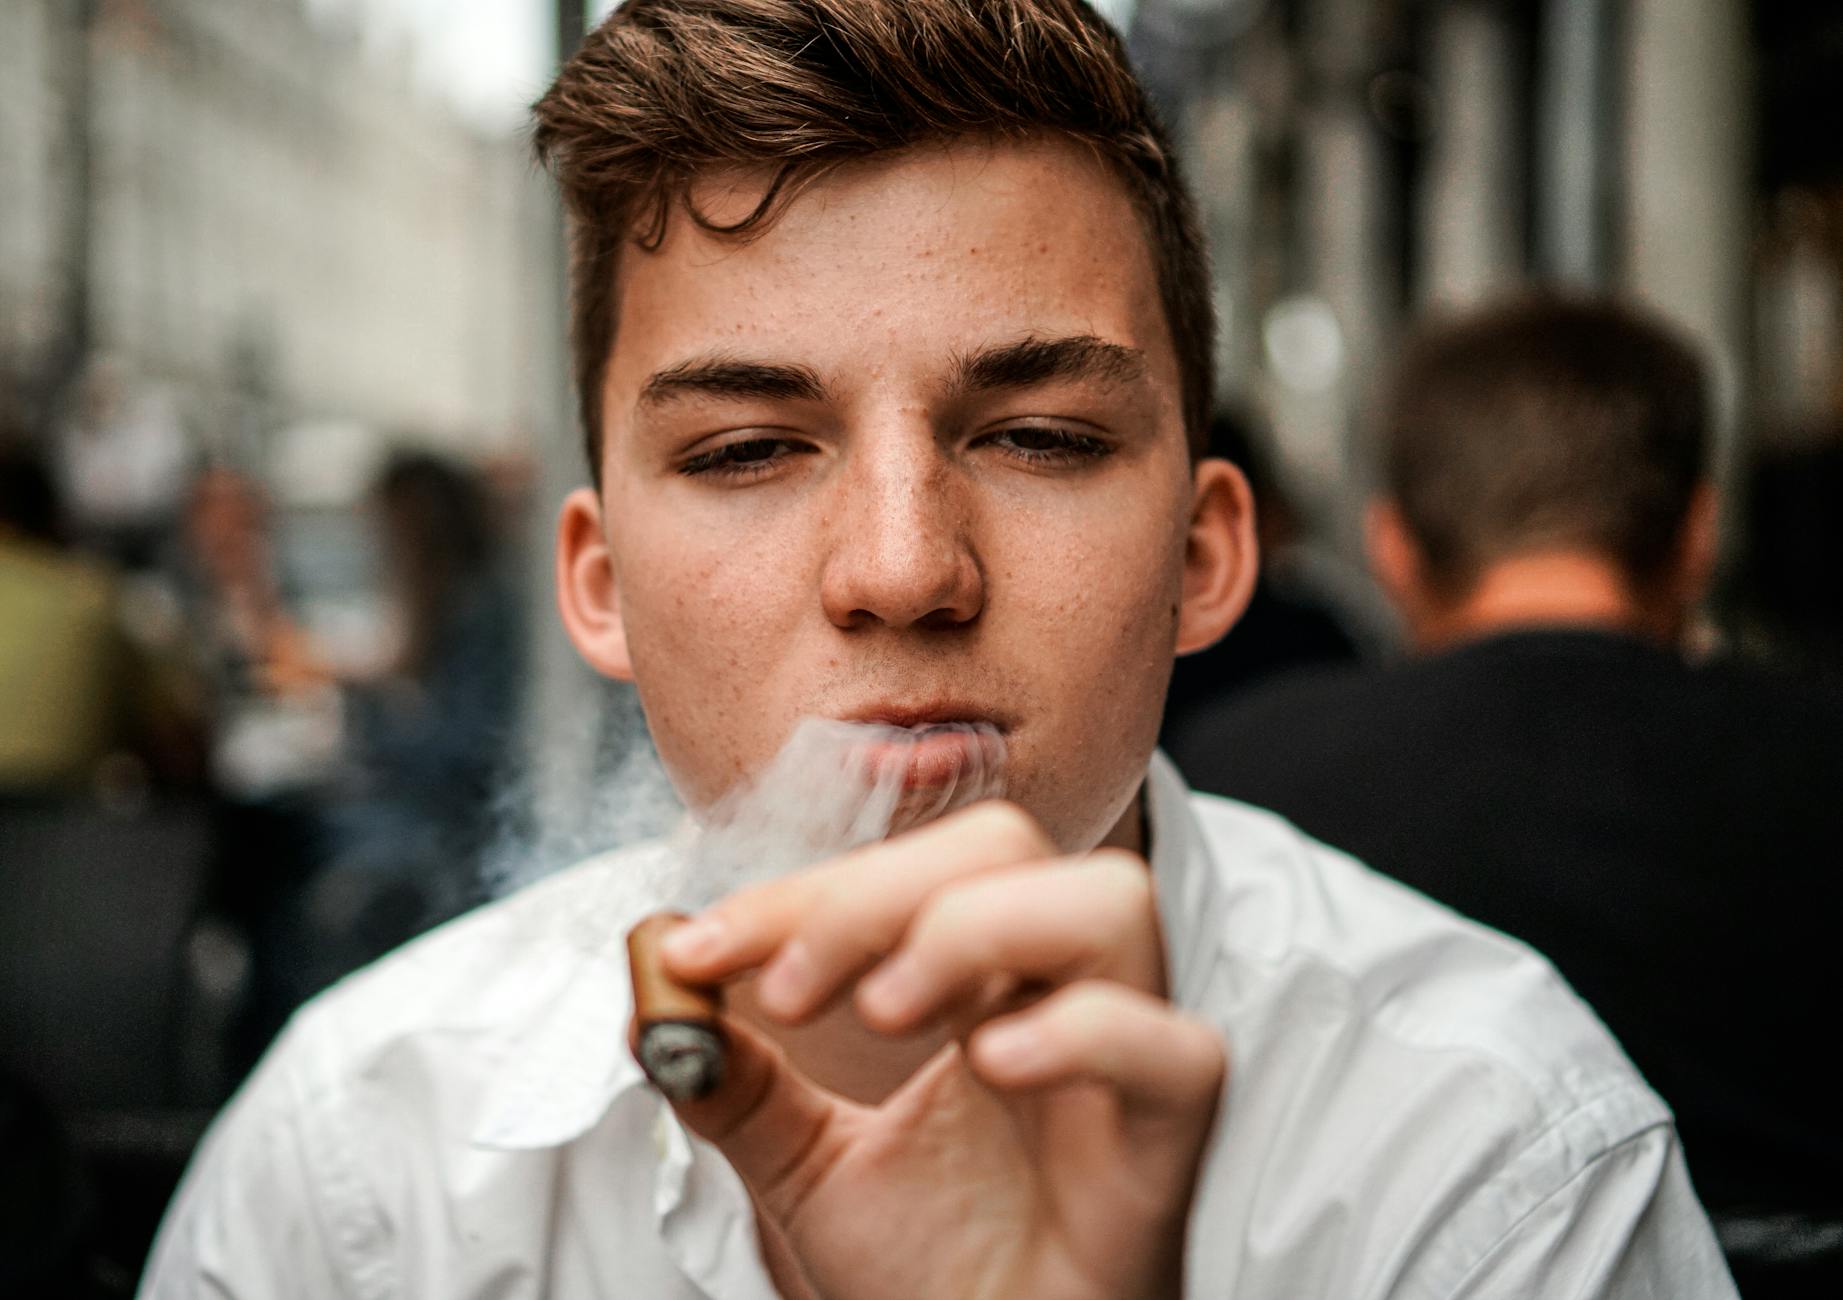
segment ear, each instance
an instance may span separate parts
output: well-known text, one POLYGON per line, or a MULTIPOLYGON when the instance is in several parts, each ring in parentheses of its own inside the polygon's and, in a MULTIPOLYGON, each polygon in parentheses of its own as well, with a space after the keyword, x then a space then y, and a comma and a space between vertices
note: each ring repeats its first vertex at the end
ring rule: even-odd
POLYGON ((1246 609, 1258 577, 1259 555, 1255 531, 1255 508, 1247 480, 1240 470, 1225 460, 1205 459, 1198 462, 1193 472, 1193 500, 1186 542, 1176 650, 1179 655, 1202 650, 1221 638, 1246 609))
POLYGON ((633 672, 619 602, 619 592, 613 557, 602 523, 602 510, 595 490, 585 487, 573 491, 565 500, 558 522, 556 552, 556 584, 559 609, 565 629, 577 650, 598 673, 623 680, 633 681, 633 672))
POLYGON ((1695 489, 1685 515, 1679 542, 1676 579, 1679 598, 1686 609, 1699 604, 1706 594, 1712 580, 1718 554, 1720 525, 1718 496, 1712 483, 1704 479, 1695 489))
POLYGON ((1405 620, 1412 622, 1426 604, 1424 558, 1395 501, 1387 498, 1378 498, 1371 501, 1365 511, 1364 524, 1365 546, 1372 572, 1389 602, 1405 620))

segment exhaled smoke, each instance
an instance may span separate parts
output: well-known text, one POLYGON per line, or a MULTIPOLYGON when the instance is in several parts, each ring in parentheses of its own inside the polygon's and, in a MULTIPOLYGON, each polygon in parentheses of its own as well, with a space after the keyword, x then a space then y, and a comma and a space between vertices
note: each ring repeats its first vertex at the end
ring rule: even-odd
POLYGON ((495 799, 496 837, 481 866, 482 893, 488 898, 510 893, 590 857, 655 839, 670 832, 685 815, 649 739, 638 700, 631 687, 594 676, 584 670, 574 686, 583 695, 582 706, 551 720, 544 737, 543 759, 515 771, 495 799))
POLYGON ((1002 735, 991 725, 954 723, 912 728, 811 718, 800 720, 774 759, 752 779, 708 808, 688 816, 673 795, 650 745, 642 743, 636 709, 621 727, 603 731, 595 776, 574 799, 551 799, 547 806, 528 800, 522 826, 511 824, 486 873, 489 893, 508 892, 580 859, 664 835, 664 850, 625 860, 606 882, 602 901, 630 920, 660 907, 696 910, 743 886, 780 876, 916 826, 979 800, 1004 796, 1006 751, 1002 735))
POLYGON ((956 808, 1004 794, 1005 745, 1001 734, 990 725, 954 723, 912 728, 808 718, 800 721, 773 761, 749 783, 731 793, 675 836, 670 896, 660 901, 693 910, 745 885, 771 879, 932 820, 956 808))

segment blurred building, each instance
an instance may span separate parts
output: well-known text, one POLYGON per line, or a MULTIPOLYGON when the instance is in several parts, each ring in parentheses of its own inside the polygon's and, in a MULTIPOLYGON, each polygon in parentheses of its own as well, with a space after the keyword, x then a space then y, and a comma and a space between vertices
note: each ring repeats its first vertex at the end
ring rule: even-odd
POLYGON ((1756 445, 1788 437, 1783 429, 1834 426, 1843 400, 1843 149, 1833 125, 1843 118, 1843 7, 1817 0, 1142 0, 1132 12, 1131 40, 1149 82, 1179 126, 1211 231, 1223 332, 1220 360, 1224 390, 1254 397, 1270 411, 1288 477, 1346 551, 1364 477, 1363 410, 1404 323, 1534 281, 1628 293, 1679 323, 1708 350, 1716 369, 1726 473, 1743 469, 1756 445))
POLYGON ((12 0, 0 7, 0 176, 0 373, 42 422, 69 418, 100 369, 107 384, 159 389, 198 449, 266 462, 265 436, 299 419, 347 421, 372 430, 408 430, 462 452, 496 453, 555 420, 555 212, 518 139, 483 135, 413 88, 406 70, 365 50, 355 34, 318 25, 300 0, 12 0))

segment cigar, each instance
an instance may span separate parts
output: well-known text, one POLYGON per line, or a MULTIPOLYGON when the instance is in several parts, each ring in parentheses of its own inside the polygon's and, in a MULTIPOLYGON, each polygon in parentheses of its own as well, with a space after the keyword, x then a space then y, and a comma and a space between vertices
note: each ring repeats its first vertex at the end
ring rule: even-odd
POLYGON ((666 974, 658 946, 665 936, 688 918, 678 913, 660 912, 643 919, 630 932, 627 940, 638 1038, 637 1057, 649 1080, 668 1098, 675 1101, 697 1100, 711 1093, 722 1082, 725 1048, 721 1019, 721 990, 683 985, 666 974))

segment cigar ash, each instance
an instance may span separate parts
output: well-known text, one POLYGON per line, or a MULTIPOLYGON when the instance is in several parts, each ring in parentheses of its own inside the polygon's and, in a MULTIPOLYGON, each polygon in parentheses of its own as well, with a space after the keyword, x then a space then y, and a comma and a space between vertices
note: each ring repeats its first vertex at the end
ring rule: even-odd
POLYGON ((713 1023, 678 1021, 658 1021, 642 1025, 638 1053, 640 1064, 650 1080, 665 1096, 674 1101, 696 1100, 708 1095, 721 1084, 723 1072, 724 1047, 720 1029, 713 1023))

